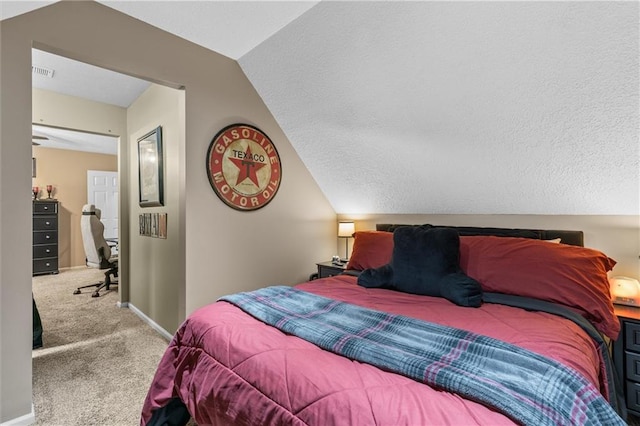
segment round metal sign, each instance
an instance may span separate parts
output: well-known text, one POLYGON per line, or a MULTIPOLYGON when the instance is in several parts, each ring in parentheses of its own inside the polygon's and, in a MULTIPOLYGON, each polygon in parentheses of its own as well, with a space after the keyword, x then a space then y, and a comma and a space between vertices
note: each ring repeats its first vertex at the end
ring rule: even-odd
POLYGON ((222 201, 232 208, 240 210, 255 210, 265 206, 274 198, 279 188, 281 180, 281 166, 279 154, 269 137, 256 127, 245 124, 233 124, 219 131, 213 139, 209 147, 207 155, 207 171, 210 183, 215 192, 222 201))

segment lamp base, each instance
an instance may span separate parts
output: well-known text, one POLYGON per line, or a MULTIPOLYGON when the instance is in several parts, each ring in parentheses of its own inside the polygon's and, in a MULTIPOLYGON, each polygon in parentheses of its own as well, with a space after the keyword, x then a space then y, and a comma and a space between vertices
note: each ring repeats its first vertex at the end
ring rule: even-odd
POLYGON ((345 258, 340 260, 342 261, 346 264, 348 262, 349 250, 349 238, 345 238, 345 258))
POLYGON ((636 307, 640 307, 640 301, 638 298, 626 297, 616 296, 618 297, 614 297, 613 302, 615 304, 630 306, 636 307))

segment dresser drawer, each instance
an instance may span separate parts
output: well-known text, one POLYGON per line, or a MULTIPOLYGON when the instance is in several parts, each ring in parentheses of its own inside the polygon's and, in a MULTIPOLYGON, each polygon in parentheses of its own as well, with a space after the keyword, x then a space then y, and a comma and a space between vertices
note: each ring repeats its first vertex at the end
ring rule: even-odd
POLYGON ((633 381, 640 382, 640 354, 627 351, 625 356, 626 360, 625 364, 626 370, 626 379, 633 381))
POLYGON ((638 323, 627 321, 625 324, 625 349, 640 352, 640 323, 638 323))
POLYGON ((50 244, 57 243, 58 239, 58 235, 57 231, 37 231, 33 233, 33 245, 44 244, 50 244))
POLYGON ((39 259, 33 259, 33 273, 54 272, 58 272, 58 259, 55 257, 51 258, 39 259))
POLYGON ((37 215, 38 214, 57 214, 57 210, 58 204, 57 202, 35 201, 33 203, 33 213, 37 215))
POLYGON ((626 382, 626 401, 628 409, 636 411, 640 411, 640 384, 633 382, 626 382))
POLYGON ((58 248, 57 244, 49 244, 47 245, 37 245, 33 246, 33 258, 36 259, 52 257, 58 257, 58 248))
POLYGON ((57 216, 35 216, 33 219, 33 231, 48 230, 57 230, 57 216))

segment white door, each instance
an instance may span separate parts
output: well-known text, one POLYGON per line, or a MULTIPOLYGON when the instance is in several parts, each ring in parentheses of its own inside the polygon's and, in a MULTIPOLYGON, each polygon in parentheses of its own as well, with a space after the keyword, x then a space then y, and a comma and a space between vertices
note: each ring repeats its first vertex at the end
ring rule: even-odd
POLYGON ((118 179, 117 172, 101 171, 87 170, 87 204, 93 204, 101 210, 101 220, 105 227, 104 234, 104 238, 118 238, 118 179))

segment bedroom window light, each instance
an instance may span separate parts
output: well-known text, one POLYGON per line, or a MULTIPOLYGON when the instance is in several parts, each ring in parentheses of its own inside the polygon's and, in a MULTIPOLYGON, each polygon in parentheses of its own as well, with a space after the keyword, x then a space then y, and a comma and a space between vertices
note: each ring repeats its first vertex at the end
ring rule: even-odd
POLYGON ((338 227, 338 238, 345 238, 345 256, 344 261, 348 261, 349 253, 348 244, 349 240, 353 235, 355 231, 355 227, 354 222, 339 222, 338 227))

